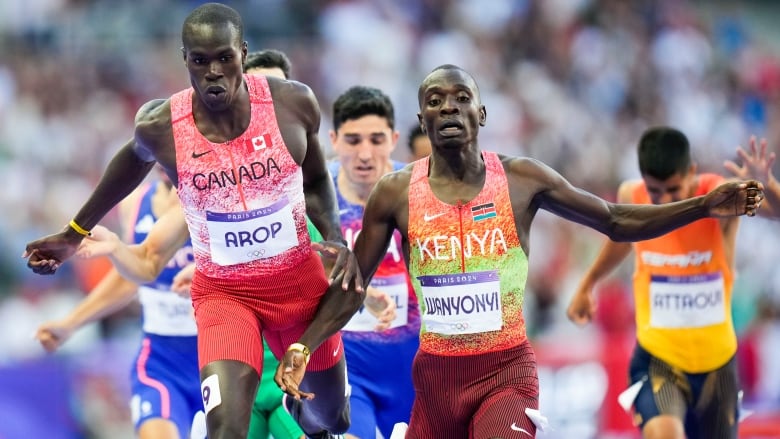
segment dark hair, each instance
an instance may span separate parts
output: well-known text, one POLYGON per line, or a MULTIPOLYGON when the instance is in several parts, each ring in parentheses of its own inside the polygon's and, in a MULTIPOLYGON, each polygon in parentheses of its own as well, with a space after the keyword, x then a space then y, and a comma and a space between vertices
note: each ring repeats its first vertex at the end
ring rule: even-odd
POLYGON ((414 141, 419 137, 427 137, 427 135, 422 129, 421 124, 415 124, 410 130, 408 134, 408 146, 411 152, 414 153, 414 141))
POLYGON ((291 70, 291 62, 284 52, 274 49, 267 49, 261 51, 253 52, 248 55, 242 69, 245 71, 255 68, 277 68, 281 69, 284 75, 285 79, 289 79, 291 70))
POLYGON ((206 3, 193 10, 186 18, 183 24, 182 31, 182 43, 186 45, 185 41, 189 35, 193 26, 202 24, 215 26, 229 24, 233 26, 237 31, 238 43, 243 42, 243 23, 240 14, 232 8, 223 4, 217 3, 206 3))
POLYGON ((677 174, 685 175, 692 163, 688 138, 680 131, 669 127, 654 127, 645 131, 641 137, 638 146, 639 169, 642 175, 646 175, 663 181, 677 174))
POLYGON ((333 105, 333 118, 334 130, 338 130, 342 124, 348 120, 353 120, 368 115, 376 115, 386 119, 390 128, 394 128, 394 108, 389 97, 380 90, 376 88, 364 86, 353 86, 337 98, 333 105))

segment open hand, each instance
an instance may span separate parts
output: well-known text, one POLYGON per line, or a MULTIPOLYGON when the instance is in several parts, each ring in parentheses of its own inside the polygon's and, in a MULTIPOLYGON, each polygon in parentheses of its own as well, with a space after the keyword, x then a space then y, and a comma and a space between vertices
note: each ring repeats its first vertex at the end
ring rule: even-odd
POLYGON ((748 152, 739 145, 737 149, 737 154, 742 162, 742 167, 732 161, 728 161, 724 162, 724 167, 740 179, 757 179, 766 185, 772 178, 772 166, 775 162, 776 156, 774 152, 767 152, 767 140, 763 137, 758 145, 756 136, 751 136, 749 150, 748 152))
POLYGON ((351 282, 355 281, 355 291, 363 293, 363 278, 354 255, 343 243, 332 241, 321 241, 319 242, 312 242, 311 246, 314 251, 318 251, 324 257, 334 260, 333 267, 328 279, 331 284, 340 276, 343 290, 347 291, 351 282))
POLYGON ((80 244, 75 256, 86 259, 101 256, 109 255, 115 251, 120 241, 118 235, 106 228, 98 225, 93 228, 91 235, 85 238, 80 244))

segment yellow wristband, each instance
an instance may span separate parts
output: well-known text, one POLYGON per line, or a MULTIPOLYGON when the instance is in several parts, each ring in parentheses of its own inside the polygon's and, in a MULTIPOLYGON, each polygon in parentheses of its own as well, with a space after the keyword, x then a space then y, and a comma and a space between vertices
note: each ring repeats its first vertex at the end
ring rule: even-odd
POLYGON ((69 221, 69 226, 75 231, 79 234, 86 237, 87 236, 91 236, 91 232, 86 230, 80 226, 73 219, 69 221))
POLYGON ((297 351, 302 352, 305 358, 305 364, 307 365, 309 361, 311 354, 311 353, 310 349, 306 346, 300 343, 293 343, 288 347, 287 351, 297 351))

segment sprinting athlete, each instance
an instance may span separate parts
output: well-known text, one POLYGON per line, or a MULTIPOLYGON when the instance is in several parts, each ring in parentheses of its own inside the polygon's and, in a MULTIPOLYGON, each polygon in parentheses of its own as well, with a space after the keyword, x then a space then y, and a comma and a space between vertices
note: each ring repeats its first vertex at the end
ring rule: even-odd
POLYGON ((409 272, 419 300, 422 323, 419 349, 412 368, 416 396, 406 437, 417 439, 440 438, 492 438, 535 437, 537 426, 545 423, 538 411, 538 382, 535 357, 526 335, 522 307, 528 264, 530 226, 539 208, 600 231, 616 241, 650 239, 701 218, 753 215, 764 194, 758 181, 724 183, 706 195, 664 205, 631 205, 610 203, 572 185, 550 167, 530 158, 510 157, 482 150, 478 143, 479 128, 485 124, 487 113, 474 78, 458 66, 442 65, 426 76, 418 89, 420 123, 432 141, 432 155, 382 177, 370 195, 364 211, 362 229, 353 249, 365 280, 369 280, 384 259, 395 229, 400 232, 409 272))
MULTIPOLYGON (((606 241, 600 253, 582 280, 569 306, 568 315, 575 323, 584 324, 591 320, 595 309, 594 286, 612 271, 634 250, 635 255, 634 292, 637 343, 630 365, 630 379, 635 385, 625 398, 636 395, 633 404, 635 421, 640 427, 644 438, 733 439, 737 437, 738 386, 735 359, 737 340, 731 316, 732 290, 734 275, 734 254, 739 218, 703 218, 656 238, 633 243, 606 241)), ((637 144, 641 179, 624 182, 618 190, 618 202, 640 205, 649 204, 659 205, 693 198, 709 193, 725 180, 719 175, 697 172, 691 154, 688 140, 682 132, 670 127, 657 127, 646 130, 637 144)))
MULTIPOLYGON (((345 431, 349 425, 349 408, 339 330, 363 304, 363 288, 353 255, 344 244, 338 220, 334 190, 319 143, 320 110, 316 97, 305 83, 242 73, 248 45, 243 39, 243 22, 237 11, 221 3, 207 3, 194 8, 182 25, 182 54, 192 86, 166 99, 148 101, 136 114, 134 138, 115 154, 94 192, 64 230, 29 243, 24 253, 29 267, 38 274, 52 274, 70 257, 105 213, 137 186, 155 163, 161 165, 177 189, 192 240, 196 270, 191 292, 198 330, 198 356, 209 439, 245 438, 262 368, 263 336, 281 363, 274 380, 297 402, 293 415, 308 436, 328 438, 345 431), (306 214, 327 239, 318 248, 338 254, 331 275, 326 274, 306 231, 306 214)), ((181 242, 176 232, 147 241, 168 249, 181 242)), ((157 275, 159 260, 147 274, 133 279, 144 280, 157 275)))
MULTIPOLYGON (((140 348, 131 371, 131 413, 137 435, 142 439, 188 439, 196 413, 203 410, 198 369, 196 328, 190 301, 171 291, 171 283, 174 275, 193 260, 192 248, 189 242, 177 250, 158 277, 152 282, 139 286, 125 279, 114 269, 63 319, 42 324, 35 335, 48 352, 56 350, 79 328, 104 317, 120 309, 137 296, 141 304, 143 335, 140 348)), ((130 242, 137 243, 143 241, 155 222, 177 200, 169 182, 163 176, 162 180, 143 185, 120 204, 120 215, 130 242)))

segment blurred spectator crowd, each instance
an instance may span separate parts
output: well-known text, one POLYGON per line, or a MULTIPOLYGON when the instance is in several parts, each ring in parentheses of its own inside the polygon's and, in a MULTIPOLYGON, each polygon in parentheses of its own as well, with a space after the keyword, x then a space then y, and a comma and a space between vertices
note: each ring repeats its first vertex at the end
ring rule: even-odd
MULTIPOLYGON (((638 177, 635 147, 642 130, 658 124, 676 126, 689 136, 700 171, 723 173, 722 161, 734 158, 736 145, 746 145, 751 134, 769 138, 770 147, 780 151, 780 51, 768 44, 772 36, 757 31, 745 14, 754 2, 659 0, 247 0, 226 2, 242 12, 249 49, 276 48, 287 52, 293 63, 293 77, 313 87, 323 111, 322 141, 326 149, 331 105, 336 96, 355 83, 380 87, 393 98, 401 140, 394 157, 408 160, 405 135, 417 121, 417 86, 428 71, 444 62, 460 65, 476 77, 489 118, 479 140, 483 149, 538 158, 555 168, 574 184, 612 200, 621 179, 638 177)), ((0 367, 44 356, 30 336, 40 321, 62 316, 86 291, 106 265, 66 264, 56 277, 32 276, 19 257, 27 241, 61 229, 88 196, 115 150, 131 136, 135 109, 149 98, 164 98, 189 85, 179 48, 182 19, 199 1, 13 0, 0 2, 0 173, 4 181, 0 197, 0 343, 0 367)), ((596 255, 602 236, 542 212, 535 222, 526 310, 530 330, 541 349, 554 350, 566 340, 596 346, 612 334, 632 335, 630 265, 623 266, 604 290, 598 324, 583 330, 566 321, 564 310, 580 276, 596 255)), ((778 223, 762 219, 744 219, 738 239, 734 318, 746 348, 739 352, 747 402, 780 411, 780 351, 770 346, 780 346, 780 273, 774 268, 779 255, 778 223)), ((132 347, 134 319, 132 308, 115 325, 105 324, 72 341, 69 352, 82 353, 98 340, 125 336, 132 347)), ((103 223, 116 227, 116 219, 110 214, 103 223)))

